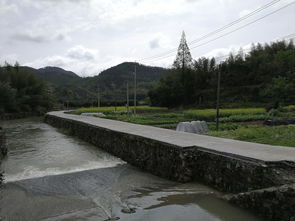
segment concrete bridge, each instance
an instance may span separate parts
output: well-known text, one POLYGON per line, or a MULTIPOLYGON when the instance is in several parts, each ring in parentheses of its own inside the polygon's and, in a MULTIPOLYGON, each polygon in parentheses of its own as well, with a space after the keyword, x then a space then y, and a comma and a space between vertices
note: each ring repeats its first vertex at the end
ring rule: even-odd
POLYGON ((295 205, 294 201, 295 195, 295 148, 289 147, 266 145, 200 135, 129 123, 93 117, 67 114, 61 111, 48 113, 45 118, 45 122, 59 128, 67 129, 74 135, 101 148, 135 166, 159 176, 181 182, 196 181, 204 183, 225 192, 234 193, 243 193, 232 196, 228 199, 239 205, 254 210, 265 211, 268 216, 272 215, 271 209, 278 211, 277 205, 287 208, 274 216, 278 220, 288 220, 295 217, 293 209, 295 205), (277 196, 281 194, 279 202, 272 197, 266 209, 264 203, 267 191, 277 196), (251 205, 246 203, 252 201, 251 205))

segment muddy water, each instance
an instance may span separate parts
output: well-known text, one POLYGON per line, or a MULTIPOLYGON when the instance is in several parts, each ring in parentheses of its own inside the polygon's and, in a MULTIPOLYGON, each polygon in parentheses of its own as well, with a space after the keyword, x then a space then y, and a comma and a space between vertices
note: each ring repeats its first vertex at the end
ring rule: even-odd
POLYGON ((41 220, 52 221, 59 220, 76 221, 80 220, 93 221, 105 220, 144 221, 172 221, 176 220, 213 221, 223 220, 228 221, 255 221, 260 219, 245 211, 235 207, 219 199, 220 193, 203 185, 197 183, 181 184, 159 178, 134 168, 123 161, 81 140, 65 135, 56 129, 44 123, 38 118, 0 122, 7 132, 9 153, 0 168, 5 172, 5 183, 1 191, 0 200, 0 220, 22 220, 27 221, 41 220))

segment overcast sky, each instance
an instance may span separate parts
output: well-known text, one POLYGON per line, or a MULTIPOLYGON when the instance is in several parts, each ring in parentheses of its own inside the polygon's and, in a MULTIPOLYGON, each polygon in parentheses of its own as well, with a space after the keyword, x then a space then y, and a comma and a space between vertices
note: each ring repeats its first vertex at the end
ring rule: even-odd
MULTIPOLYGON (((125 61, 134 61, 139 59, 164 53, 178 46, 182 31, 185 31, 188 42, 198 38, 241 17, 254 10, 270 2, 270 0, 140 0, 0 0, 0 28, 1 32, 0 45, 0 63, 2 64, 6 61, 13 63, 17 60, 22 65, 27 65, 37 68, 47 66, 56 66, 73 71, 82 76, 96 75, 101 71, 125 61)), ((201 56, 219 56, 254 42, 268 42, 295 33, 295 3, 277 13, 236 32, 205 45, 191 50, 193 57, 197 58, 201 56)), ((295 0, 281 0, 280 2, 220 34, 224 33, 256 19, 295 0)), ((166 67, 172 64, 176 53, 171 57, 161 60, 144 63, 146 64, 166 67)))

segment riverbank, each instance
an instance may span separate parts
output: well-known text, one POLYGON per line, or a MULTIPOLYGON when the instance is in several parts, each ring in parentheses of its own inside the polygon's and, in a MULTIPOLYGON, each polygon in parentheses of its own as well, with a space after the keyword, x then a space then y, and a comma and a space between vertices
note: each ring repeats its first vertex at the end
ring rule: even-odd
POLYGON ((43 220, 73 220, 98 221, 109 220, 136 221, 177 221, 181 220, 190 221, 200 220, 213 221, 261 221, 261 219, 248 211, 237 207, 225 201, 220 199, 221 193, 207 186, 195 182, 183 184, 158 177, 134 167, 91 144, 75 137, 64 135, 61 131, 42 122, 40 118, 30 118, 3 122, 10 151, 2 166, 5 171, 5 182, 0 192, 0 217, 4 220, 36 221, 43 220))
MULTIPOLYGON (((206 184, 228 193, 235 193, 236 200, 229 200, 254 211, 256 211, 261 202, 268 202, 263 205, 260 216, 270 217, 268 210, 270 208, 274 211, 278 211, 282 208, 293 208, 294 204, 293 198, 286 197, 281 201, 277 198, 269 198, 266 189, 273 188, 274 196, 280 197, 281 186, 286 184, 291 185, 291 193, 294 189, 295 177, 294 171, 295 165, 295 148, 279 147, 244 142, 211 137, 179 132, 152 127, 130 124, 122 122, 83 116, 64 114, 61 112, 53 112, 46 115, 45 121, 53 126, 70 130, 72 134, 105 150, 140 168, 162 177, 174 180, 185 182, 195 180, 206 184), (251 193, 248 198, 242 198, 247 193, 251 193), (256 190, 260 190, 261 194, 253 194, 256 190)), ((289 221, 294 219, 295 215, 292 210, 287 209, 284 217, 273 211, 270 220, 284 220, 289 221)))
POLYGON ((44 114, 29 112, 21 112, 17 113, 4 113, 0 114, 0 120, 4 121, 5 120, 11 120, 25 118, 36 116, 41 116, 44 114))

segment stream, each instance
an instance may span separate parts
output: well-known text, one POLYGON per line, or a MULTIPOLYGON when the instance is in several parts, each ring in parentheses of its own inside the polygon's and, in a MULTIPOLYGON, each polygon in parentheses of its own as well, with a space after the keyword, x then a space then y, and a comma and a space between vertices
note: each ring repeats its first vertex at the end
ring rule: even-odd
POLYGON ((61 131, 42 122, 42 118, 29 118, 0 122, 1 126, 7 131, 8 156, 2 161, 1 169, 4 173, 4 182, 0 194, 0 220, 15 221, 55 221, 59 220, 74 221, 101 221, 105 220, 140 221, 229 221, 257 221, 261 219, 248 212, 227 203, 219 198, 221 193, 204 185, 197 183, 189 183, 183 184, 166 180, 152 175, 138 169, 94 146, 76 138, 65 134, 61 131))

